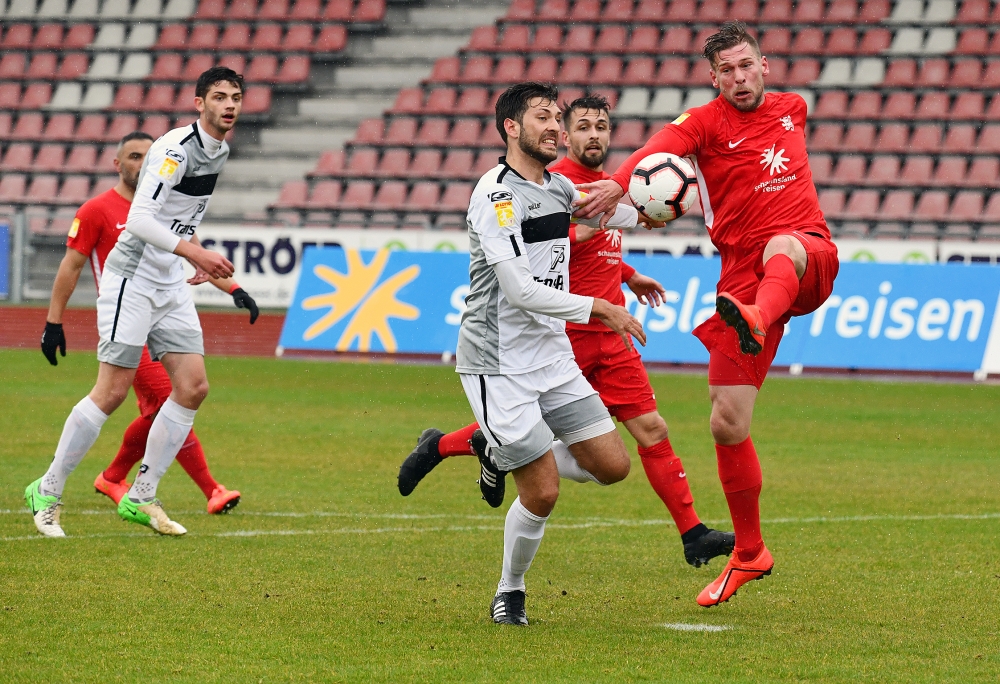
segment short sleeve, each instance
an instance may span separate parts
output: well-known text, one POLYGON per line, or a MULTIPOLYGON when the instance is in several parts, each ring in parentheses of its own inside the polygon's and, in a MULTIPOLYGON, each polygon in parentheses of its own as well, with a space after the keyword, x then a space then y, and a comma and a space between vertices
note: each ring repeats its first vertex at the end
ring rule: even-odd
POLYGON ((521 232, 521 226, 523 211, 522 204, 508 187, 498 184, 477 189, 470 202, 469 218, 472 229, 477 233, 487 261, 490 265, 525 254, 521 232))
POLYGON ((77 211, 70 228, 67 239, 67 246, 85 255, 90 255, 100 239, 104 225, 104 216, 91 202, 87 202, 77 211))

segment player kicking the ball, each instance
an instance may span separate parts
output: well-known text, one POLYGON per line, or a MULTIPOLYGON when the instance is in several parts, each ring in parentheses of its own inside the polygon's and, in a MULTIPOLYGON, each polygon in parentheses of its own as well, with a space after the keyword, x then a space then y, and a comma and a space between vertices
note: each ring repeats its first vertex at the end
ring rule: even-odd
MULTIPOLYGON (((57 365, 57 348, 65 357, 66 341, 61 321, 63 314, 84 267, 89 260, 98 287, 106 259, 125 226, 143 161, 153 141, 151 136, 143 132, 135 132, 125 136, 119 144, 115 164, 120 180, 115 187, 85 203, 77 212, 67 240, 67 250, 56 276, 41 345, 43 353, 52 365, 57 365)), ((145 347, 132 385, 139 405, 140 415, 126 429, 122 444, 114 460, 94 481, 95 489, 111 498, 117 505, 131 485, 125 480, 131 468, 143 458, 152 420, 171 392, 170 379, 162 364, 151 360, 145 347)), ((177 461, 205 494, 208 512, 215 514, 228 512, 240 502, 240 492, 228 490, 214 479, 208 467, 200 441, 192 430, 177 456, 177 461)), ((231 293, 237 306, 249 308, 251 325, 259 313, 253 299, 230 278, 211 281, 219 289, 231 293)))
POLYGON ((162 361, 174 388, 153 419, 138 475, 117 508, 120 517, 166 535, 185 535, 185 527, 169 519, 156 497, 158 483, 190 434, 196 413, 208 392, 201 327, 181 261, 185 258, 197 266, 194 282, 233 276, 233 265, 223 256, 201 247, 194 234, 204 215, 218 177, 230 151, 223 137, 234 127, 240 113, 244 79, 226 67, 212 67, 197 79, 195 103, 200 115, 196 123, 170 131, 155 142, 145 156, 125 228, 108 257, 101 278, 97 308, 100 341, 97 355, 100 365, 97 381, 90 393, 75 406, 66 422, 48 472, 27 487, 25 497, 39 533, 51 537, 65 536, 58 519, 64 483, 96 440, 107 417, 124 401, 147 343, 151 359, 162 361))
MULTIPOLYGON (((501 580, 490 609, 493 622, 526 625, 524 577, 538 549, 546 522, 558 498, 559 472, 552 449, 553 434, 561 439, 582 469, 604 485, 625 479, 631 467, 628 454, 605 407, 574 361, 564 321, 588 322, 594 316, 628 341, 632 335, 644 343, 642 325, 623 308, 600 299, 568 293, 568 237, 573 200, 579 195, 568 178, 544 170, 557 156, 560 114, 555 87, 530 81, 507 88, 496 103, 496 123, 508 151, 497 167, 483 175, 473 192, 468 213, 470 244, 470 289, 459 332, 456 368, 472 409, 490 448, 490 458, 497 469, 512 472, 518 494, 506 516, 501 580)), ((633 207, 615 207, 607 223, 613 227, 635 227, 639 214, 633 207)))
MULTIPOLYGON (((577 363, 613 417, 622 422, 637 441, 639 454, 650 484, 670 512, 680 534, 686 561, 697 568, 717 556, 731 554, 735 535, 708 528, 699 520, 683 466, 670 444, 667 424, 657 411, 656 399, 638 352, 597 319, 585 323, 567 322, 566 328, 577 363)), ((570 224, 569 289, 574 294, 598 297, 620 306, 626 303, 620 287, 625 282, 643 303, 655 306, 662 302, 663 288, 657 281, 636 272, 621 259, 621 230, 599 231, 591 226, 570 224)), ((605 97, 584 96, 565 106, 562 112, 562 138, 568 156, 548 168, 578 184, 610 178, 603 170, 611 135, 610 107, 605 97)), ((439 430, 425 431, 424 439, 407 459, 400 471, 400 488, 409 490, 446 456, 478 453, 482 459, 480 485, 487 501, 498 506, 502 503, 505 473, 494 471, 485 459, 480 427, 476 423, 444 436, 439 430), (439 439, 426 439, 428 433, 439 439)), ((590 481, 563 444, 557 440, 552 448, 562 477, 585 482, 590 481)))
POLYGON ((707 608, 728 600, 744 583, 770 574, 774 562, 761 537, 759 505, 762 478, 759 460, 749 434, 755 400, 775 355, 787 320, 816 310, 830 295, 840 264, 821 210, 809 167, 805 142, 806 104, 798 94, 765 92, 764 80, 768 73, 767 61, 742 22, 729 22, 706 41, 704 55, 711 63, 711 80, 721 95, 708 105, 691 109, 658 132, 609 179, 578 186, 589 194, 578 202, 577 216, 588 218, 614 207, 627 190, 632 169, 647 155, 664 152, 694 157, 707 230, 723 258, 715 315, 693 331, 709 350, 709 393, 712 404, 711 429, 715 441, 719 473, 736 532, 735 552, 721 575, 700 593, 696 601, 707 608))

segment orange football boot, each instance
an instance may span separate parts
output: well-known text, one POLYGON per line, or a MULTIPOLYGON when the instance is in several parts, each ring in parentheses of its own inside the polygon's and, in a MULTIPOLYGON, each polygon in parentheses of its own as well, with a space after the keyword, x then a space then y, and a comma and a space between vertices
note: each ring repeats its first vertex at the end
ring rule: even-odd
POLYGON ((213 491, 207 505, 207 511, 211 514, 222 514, 227 513, 238 505, 240 501, 240 492, 227 490, 221 483, 213 491))
POLYGON ((96 491, 109 497, 118 505, 123 497, 127 493, 130 488, 130 483, 125 480, 118 482, 112 482, 105 479, 102 471, 94 481, 94 486, 96 491))
POLYGON ((770 575, 774 564, 773 558, 765 545, 755 559, 749 562, 740 561, 737 552, 733 553, 725 568, 718 578, 703 589, 697 598, 697 603, 703 607, 712 607, 729 600, 741 586, 750 581, 762 579, 765 575, 770 575))
POLYGON ((735 328, 739 338, 741 351, 745 354, 756 355, 762 350, 766 335, 767 327, 764 323, 758 306, 744 304, 727 292, 721 292, 717 298, 717 310, 727 326, 735 328))

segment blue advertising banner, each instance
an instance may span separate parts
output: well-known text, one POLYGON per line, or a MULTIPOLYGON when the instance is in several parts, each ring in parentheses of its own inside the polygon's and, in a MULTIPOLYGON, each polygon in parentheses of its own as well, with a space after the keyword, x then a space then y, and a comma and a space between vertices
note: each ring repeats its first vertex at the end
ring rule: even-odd
POLYGON ((8 224, 0 224, 0 297, 5 298, 9 296, 10 266, 10 229, 8 224))
MULTIPOLYGON (((975 266, 843 263, 832 295, 817 312, 790 321, 774 364, 781 366, 931 371, 1000 372, 1000 270, 975 266)), ((376 352, 431 353, 454 352, 464 299, 468 292, 468 254, 355 250, 338 248, 307 248, 302 272, 279 344, 285 349, 376 352)), ((717 258, 653 256, 632 256, 627 261, 639 271, 660 281, 667 291, 665 304, 656 308, 645 307, 625 288, 628 309, 645 325, 648 343, 641 351, 644 360, 655 362, 708 363, 708 353, 691 331, 714 313, 715 289, 721 264, 717 258)))

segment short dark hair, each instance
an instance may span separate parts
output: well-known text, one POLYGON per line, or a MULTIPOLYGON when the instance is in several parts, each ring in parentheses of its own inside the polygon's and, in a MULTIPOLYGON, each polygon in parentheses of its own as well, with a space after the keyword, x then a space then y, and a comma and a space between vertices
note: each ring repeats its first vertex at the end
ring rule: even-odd
POLYGON ((610 105, 607 99, 603 95, 587 93, 583 96, 576 99, 569 103, 564 103, 562 107, 562 114, 563 120, 568 127, 571 115, 577 109, 586 111, 593 110, 606 112, 610 122, 610 105))
POLYGON ((204 99, 213 85, 220 82, 227 82, 236 87, 242 92, 245 90, 243 76, 237 73, 230 68, 223 66, 215 66, 200 74, 196 85, 195 96, 204 99))
POLYGON ((556 103, 559 95, 556 85, 530 81, 512 85, 502 93, 496 104, 496 127, 503 141, 507 144, 507 136, 504 126, 505 119, 510 119, 523 124, 523 117, 529 106, 529 102, 533 99, 540 98, 556 103))
POLYGON ((154 138, 149 134, 143 131, 134 131, 124 136, 120 141, 118 145, 118 149, 121 150, 124 145, 129 142, 135 140, 143 140, 154 141, 154 138))
POLYGON ((761 52, 758 42, 748 31, 746 24, 740 21, 730 21, 722 25, 718 33, 713 34, 706 39, 703 55, 715 67, 718 54, 722 51, 747 43, 759 57, 761 52))

